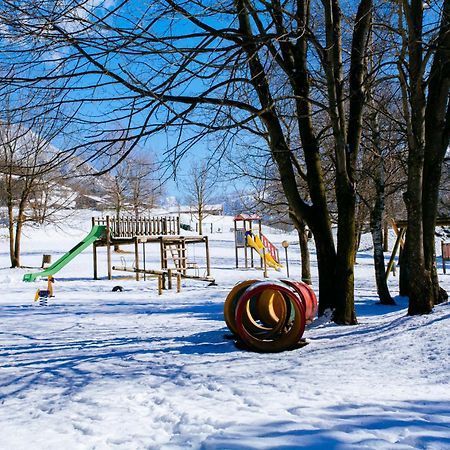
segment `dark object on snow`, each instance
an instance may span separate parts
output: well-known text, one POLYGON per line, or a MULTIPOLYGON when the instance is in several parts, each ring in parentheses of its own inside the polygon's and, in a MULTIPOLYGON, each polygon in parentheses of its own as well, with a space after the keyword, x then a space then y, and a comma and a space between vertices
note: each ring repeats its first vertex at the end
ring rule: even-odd
POLYGON ((113 292, 121 292, 123 291, 123 287, 121 286, 114 286, 112 289, 113 292))

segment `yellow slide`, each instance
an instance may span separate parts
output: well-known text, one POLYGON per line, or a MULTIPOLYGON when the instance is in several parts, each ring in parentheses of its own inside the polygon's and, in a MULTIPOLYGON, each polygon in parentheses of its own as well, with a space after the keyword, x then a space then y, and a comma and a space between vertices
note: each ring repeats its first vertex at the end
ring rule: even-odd
POLYGON ((255 249, 261 257, 265 259, 267 265, 279 271, 282 267, 282 265, 276 262, 268 250, 264 251, 263 252, 264 246, 259 236, 255 235, 247 234, 247 245, 255 249))

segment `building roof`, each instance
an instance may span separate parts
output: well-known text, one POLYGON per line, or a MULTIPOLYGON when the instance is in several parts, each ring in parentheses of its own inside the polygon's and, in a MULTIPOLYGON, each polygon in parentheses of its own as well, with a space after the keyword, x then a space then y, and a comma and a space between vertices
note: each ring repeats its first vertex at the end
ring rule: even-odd
POLYGON ((259 215, 255 214, 239 214, 234 217, 234 221, 254 220, 261 220, 261 218, 259 215))

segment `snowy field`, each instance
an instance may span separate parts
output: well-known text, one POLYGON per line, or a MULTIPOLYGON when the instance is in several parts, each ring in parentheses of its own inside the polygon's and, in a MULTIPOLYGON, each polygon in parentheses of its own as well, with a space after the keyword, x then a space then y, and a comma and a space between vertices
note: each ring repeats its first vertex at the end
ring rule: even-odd
MULTIPOLYGON (((303 348, 278 354, 258 354, 239 350, 228 338, 222 312, 223 301, 231 287, 239 280, 262 276, 259 270, 235 270, 232 233, 210 235, 212 271, 219 285, 207 287, 205 283, 184 280, 181 294, 168 290, 158 297, 155 279, 139 282, 129 279, 106 280, 105 249, 100 250, 101 281, 92 281, 92 247, 56 275, 55 297, 46 308, 33 305, 34 291, 45 284, 21 282, 25 270, 10 270, 4 229, 1 230, 0 264, 1 299, 0 304, 0 450, 77 449, 369 449, 450 449, 450 303, 440 305, 428 316, 406 317, 406 300, 397 298, 398 307, 384 307, 377 304, 369 240, 363 243, 356 268, 356 297, 359 326, 339 327, 321 318, 304 332, 309 344, 303 348), (114 285, 124 286, 124 292, 111 292, 114 285)), ((80 216, 62 229, 27 230, 23 242, 23 265, 39 267, 43 253, 52 253, 54 262, 90 230, 89 215, 80 216)), ((294 235, 268 234, 277 245, 285 238, 293 242, 289 249, 291 277, 299 274, 299 248, 294 235)), ((158 268, 157 248, 147 247, 147 267, 158 268)), ((132 254, 114 255, 114 263, 132 265, 132 254)), ((450 274, 443 275, 439 260, 438 269, 443 287, 450 291, 450 274)), ((203 249, 197 246, 190 258, 203 263, 203 249)), ((391 292, 396 295, 398 279, 390 277, 391 292)), ((271 277, 284 276, 272 270, 271 277)), ((314 269, 313 280, 317 287, 317 276, 314 269)))

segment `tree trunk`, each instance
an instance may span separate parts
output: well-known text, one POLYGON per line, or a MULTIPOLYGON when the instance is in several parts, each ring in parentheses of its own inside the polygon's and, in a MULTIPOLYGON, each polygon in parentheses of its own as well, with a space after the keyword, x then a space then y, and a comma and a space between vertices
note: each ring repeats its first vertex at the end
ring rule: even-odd
POLYGON ((411 128, 412 134, 409 138, 408 171, 407 191, 405 197, 407 210, 408 224, 405 247, 407 257, 402 260, 402 264, 406 264, 406 269, 408 273, 408 289, 409 303, 408 314, 413 315, 430 313, 433 307, 433 301, 430 271, 426 268, 424 252, 423 227, 423 204, 422 200, 425 140, 425 98, 423 74, 423 3, 418 0, 414 0, 409 7, 405 9, 408 25, 409 34, 408 39, 410 86, 411 128))
POLYGON ((391 297, 387 283, 385 271, 383 244, 382 219, 384 204, 384 189, 377 189, 377 198, 374 206, 371 212, 371 232, 374 248, 373 252, 375 273, 378 296, 381 304, 388 305, 395 305, 395 301, 391 297))
POLYGON ((373 145, 375 167, 373 171, 373 178, 375 186, 375 201, 372 209, 370 213, 370 224, 374 250, 373 248, 375 275, 378 295, 381 304, 388 305, 396 305, 391 296, 387 285, 386 270, 384 262, 384 256, 383 247, 387 238, 387 232, 384 233, 386 239, 383 239, 383 216, 385 204, 385 174, 384 163, 378 116, 373 99, 372 97, 371 104, 375 111, 369 116, 373 145))
POLYGON ((443 161, 449 144, 450 134, 450 105, 449 101, 450 77, 450 2, 446 1, 444 5, 442 16, 437 48, 430 71, 428 95, 425 116, 425 140, 424 179, 422 198, 423 204, 423 222, 425 266, 431 277, 433 304, 441 303, 448 298, 447 292, 439 286, 439 282, 435 265, 435 229, 437 214, 439 191, 443 161))
MULTIPOLYGON (((294 215, 300 220, 305 220, 314 235, 317 253, 319 277, 319 315, 330 309, 334 310, 334 320, 339 323, 356 323, 354 308, 353 273, 355 230, 355 194, 353 188, 345 201, 349 214, 348 218, 340 218, 344 229, 341 230, 342 239, 340 251, 341 260, 337 261, 326 198, 323 176, 320 164, 320 150, 311 121, 311 104, 308 95, 300 95, 297 102, 297 114, 307 170, 307 181, 312 205, 307 203, 301 198, 298 188, 292 160, 292 153, 286 141, 280 121, 275 108, 264 66, 258 56, 259 49, 254 40, 246 3, 242 0, 236 0, 236 8, 238 12, 239 30, 245 38, 244 48, 248 55, 251 81, 258 95, 263 112, 259 115, 267 130, 272 156, 278 168, 284 192, 294 215), (347 239, 345 234, 349 231, 351 237, 347 239), (335 288, 339 280, 339 289, 335 288)), ((345 160, 344 104, 341 54, 340 19, 341 12, 334 1, 328 16, 333 17, 331 27, 327 27, 327 45, 329 34, 334 40, 326 58, 330 60, 327 81, 330 93, 329 101, 331 114, 339 121, 339 126, 334 127, 336 145, 340 150, 339 157, 345 160)), ((303 36, 296 46, 294 60, 284 44, 282 51, 290 65, 295 59, 295 66, 289 68, 295 84, 295 92, 308 93, 310 83, 307 67, 307 39, 303 36)), ((309 16, 309 2, 298 7, 299 18, 306 24, 309 16)), ((346 209, 342 207, 339 216, 346 209)))
POLYGON ((335 290, 336 306, 334 314, 334 321, 339 324, 353 325, 357 323, 354 305, 354 266, 356 254, 356 194, 354 190, 351 186, 346 186, 340 181, 338 175, 337 186, 338 218, 337 245, 335 290))
POLYGON ((432 292, 431 273, 426 269, 424 251, 422 190, 423 184, 423 178, 422 174, 423 166, 423 145, 417 140, 413 148, 409 148, 408 169, 408 190, 405 195, 408 217, 408 225, 406 233, 405 249, 402 256, 401 265, 401 271, 407 271, 407 278, 408 282, 407 286, 409 301, 408 315, 427 314, 433 309, 433 299, 432 292))
POLYGON ((310 260, 310 255, 308 247, 308 233, 305 221, 296 219, 294 215, 290 214, 292 220, 297 230, 299 238, 300 249, 301 255, 301 280, 305 283, 312 285, 311 275, 310 260))
POLYGON ((199 235, 203 235, 203 215, 201 211, 199 211, 198 218, 198 233, 199 235))
POLYGON ((356 254, 360 248, 361 238, 364 231, 364 226, 366 222, 367 216, 367 208, 364 203, 360 202, 357 206, 355 228, 356 249, 355 256, 355 264, 356 262, 356 254))
POLYGON ((14 248, 14 257, 15 265, 12 267, 19 267, 21 266, 20 262, 21 242, 21 238, 24 219, 23 216, 23 212, 19 211, 19 213, 17 219, 16 227, 15 231, 14 248))
POLYGON ((409 297, 409 275, 408 268, 406 263, 407 259, 407 249, 405 245, 404 247, 399 249, 399 253, 398 264, 400 268, 399 273, 399 295, 405 297, 409 297))
POLYGON ((10 256, 11 268, 16 268, 20 266, 20 261, 16 258, 15 247, 15 235, 14 216, 13 205, 8 203, 8 220, 9 242, 9 250, 10 256))
POLYGON ((336 304, 336 290, 335 286, 336 278, 336 253, 331 228, 327 220, 324 220, 324 216, 315 211, 311 222, 307 223, 313 234, 316 248, 319 280, 319 316, 323 315, 326 311, 334 311, 336 304))
POLYGON ((308 241, 306 227, 304 222, 302 222, 298 231, 300 248, 301 256, 301 280, 305 283, 311 285, 312 283, 311 277, 310 262, 310 255, 308 247, 308 241))
POLYGON ((410 150, 410 160, 408 166, 409 171, 408 178, 407 206, 408 214, 408 226, 406 234, 405 251, 402 258, 401 264, 404 265, 408 275, 408 288, 409 306, 408 315, 425 314, 431 312, 433 305, 431 278, 430 272, 426 270, 424 257, 422 211, 422 175, 421 171, 423 164, 419 154, 417 158, 415 152, 410 150))

